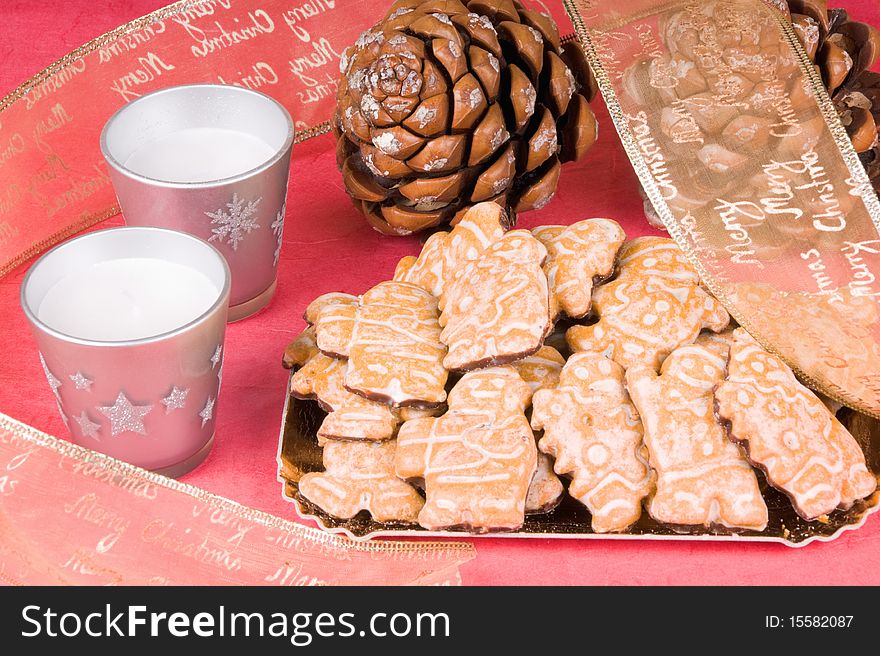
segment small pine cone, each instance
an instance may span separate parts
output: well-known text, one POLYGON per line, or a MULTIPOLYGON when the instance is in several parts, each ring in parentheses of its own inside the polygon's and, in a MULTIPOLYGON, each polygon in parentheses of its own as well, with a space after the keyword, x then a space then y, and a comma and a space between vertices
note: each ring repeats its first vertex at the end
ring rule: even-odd
POLYGON ((594 89, 585 59, 577 44, 562 45, 553 19, 525 8, 515 0, 397 0, 383 20, 362 35, 343 55, 334 129, 337 139, 337 162, 342 171, 347 192, 375 229, 386 234, 404 235, 457 220, 472 204, 492 199, 515 213, 544 206, 555 192, 562 162, 579 159, 596 140, 596 122, 588 103, 594 89))

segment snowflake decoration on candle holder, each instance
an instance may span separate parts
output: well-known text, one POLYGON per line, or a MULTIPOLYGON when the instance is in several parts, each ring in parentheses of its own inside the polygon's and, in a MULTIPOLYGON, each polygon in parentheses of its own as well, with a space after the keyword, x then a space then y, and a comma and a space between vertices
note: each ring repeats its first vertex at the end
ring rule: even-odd
POLYGON ((210 360, 212 364, 212 371, 216 368, 218 364, 222 362, 222 354, 223 346, 218 344, 210 360))
POLYGON ((260 227, 255 218, 258 206, 262 199, 261 197, 251 201, 247 201, 234 193, 232 201, 226 204, 226 209, 221 208, 213 212, 204 212, 208 217, 212 219, 211 224, 215 226, 212 230, 212 235, 207 241, 218 240, 231 246, 233 251, 237 250, 238 244, 252 231, 260 227))
POLYGON ((283 203, 274 221, 270 226, 276 238, 277 245, 274 254, 274 266, 277 266, 280 257, 280 253, 282 245, 282 239, 286 207, 286 203, 283 203))

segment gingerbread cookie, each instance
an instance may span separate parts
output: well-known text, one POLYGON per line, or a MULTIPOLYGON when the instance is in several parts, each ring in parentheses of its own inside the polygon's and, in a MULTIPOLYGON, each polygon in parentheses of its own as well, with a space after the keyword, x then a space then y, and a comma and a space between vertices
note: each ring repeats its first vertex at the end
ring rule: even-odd
POLYGON ((338 293, 329 293, 320 296, 310 303, 304 314, 305 320, 312 325, 316 336, 316 344, 321 351, 332 357, 343 357, 342 353, 346 351, 354 325, 354 320, 359 298, 350 294, 338 293))
POLYGON ((403 258, 399 263, 394 275, 394 280, 416 284, 439 298, 446 284, 458 270, 468 262, 476 260, 484 250, 503 236, 507 228, 508 221, 504 210, 494 202, 484 202, 472 206, 463 216, 459 223, 449 232, 437 232, 426 241, 418 258, 410 256, 403 258))
POLYGON ((703 328, 718 332, 724 330, 729 322, 729 315, 720 303, 701 288, 698 275, 672 240, 655 237, 641 237, 625 244, 619 254, 620 273, 614 280, 596 288, 593 293, 593 309, 600 321, 590 326, 571 326, 566 335, 569 346, 575 351, 591 351, 605 354, 626 368, 643 363, 658 369, 664 358, 678 346, 693 343, 703 328))
POLYGON ((733 334, 734 328, 729 328, 719 333, 708 331, 702 331, 694 342, 695 345, 705 348, 714 354, 726 361, 728 359, 730 347, 734 340, 733 334))
POLYGON ((483 366, 508 363, 537 352, 552 326, 549 315, 549 297, 546 276, 540 267, 546 258, 546 248, 526 230, 516 230, 507 233, 483 252, 480 257, 457 272, 453 280, 446 285, 440 301, 442 331, 440 339, 450 349, 443 362, 447 369, 463 371, 483 366))
POLYGON ((750 461, 765 471, 769 483, 789 495, 797 512, 807 520, 815 519, 838 508, 847 509, 857 500, 870 495, 876 488, 877 480, 866 468, 864 454, 855 440, 816 395, 798 381, 789 367, 777 357, 767 352, 742 329, 736 329, 731 351, 727 378, 718 387, 715 394, 718 417, 729 423, 730 438, 745 445, 750 461))
POLYGON ((291 394, 302 399, 315 399, 328 414, 317 431, 319 445, 330 439, 359 440, 385 440, 393 438, 398 422, 391 408, 386 405, 369 400, 346 390, 344 385, 347 362, 332 358, 318 352, 294 374, 291 380, 291 394))
POLYGON ((331 515, 341 519, 350 519, 365 509, 378 522, 415 522, 423 505, 424 501, 415 488, 396 477, 394 471, 396 442, 392 440, 381 442, 361 442, 329 441, 323 449, 324 472, 315 472, 304 475, 299 482, 299 492, 307 499, 331 515))
POLYGON ((659 522, 680 525, 717 525, 761 531, 767 526, 768 514, 755 474, 741 451, 728 440, 724 429, 714 415, 713 388, 725 377, 725 360, 704 347, 689 345, 677 348, 664 361, 660 375, 648 364, 635 365, 626 372, 627 387, 644 424, 644 440, 649 452, 650 462, 657 474, 657 489, 648 506, 649 514, 659 522))
POLYGON ((582 318, 589 313, 591 305, 591 293, 594 281, 604 280, 612 274, 617 253, 625 238, 624 230, 613 220, 597 218, 580 221, 569 226, 547 225, 533 229, 532 234, 547 247, 548 256, 544 266, 550 290, 550 313, 554 321, 561 311, 571 318, 582 318))
POLYGON ((525 504, 525 514, 537 514, 549 512, 559 504, 565 491, 564 487, 554 470, 554 460, 546 454, 538 452, 536 470, 528 489, 525 504))
POLYGON ((572 477, 569 493, 591 511, 593 530, 598 533, 624 530, 641 517, 642 500, 653 491, 653 475, 640 452, 642 445, 642 425, 624 386, 622 368, 613 361, 593 353, 578 353, 571 356, 564 367, 557 387, 536 392, 533 399, 532 428, 545 431, 539 442, 540 450, 555 457, 555 472, 572 477))
POLYGON ((537 457, 534 436, 524 413, 531 396, 531 390, 512 367, 494 367, 466 373, 448 395, 449 410, 440 418, 425 418, 408 421, 399 428, 395 467, 400 478, 424 480, 427 501, 419 516, 419 523, 430 531, 461 526, 477 532, 518 529, 523 523, 526 497, 536 469, 537 457))
POLYGON ((556 386, 561 372, 566 360, 555 348, 545 345, 533 354, 511 363, 521 377, 529 386, 533 393, 540 389, 556 386))
POLYGON ((295 339, 286 347, 282 360, 282 364, 285 368, 290 369, 302 366, 311 358, 318 353, 314 328, 310 325, 295 339))
POLYGON ((424 289, 409 283, 389 281, 377 285, 361 297, 353 312, 348 301, 341 305, 325 304, 314 319, 318 347, 324 352, 348 358, 345 380, 346 388, 370 399, 396 406, 438 406, 446 399, 445 385, 448 374, 442 363, 447 350, 440 340, 440 327, 438 321, 437 299, 424 289))

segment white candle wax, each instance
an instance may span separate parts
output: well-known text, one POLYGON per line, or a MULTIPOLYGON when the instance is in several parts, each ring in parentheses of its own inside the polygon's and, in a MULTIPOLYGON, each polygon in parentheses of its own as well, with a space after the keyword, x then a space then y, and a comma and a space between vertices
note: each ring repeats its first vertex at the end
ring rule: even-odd
POLYGON ((154 336, 179 328, 203 314, 218 298, 219 290, 204 274, 188 266, 153 258, 124 258, 104 261, 66 276, 51 287, 40 304, 37 313, 40 320, 56 330, 77 338, 104 341, 124 341, 154 336))
POLYGON ((253 169, 270 159, 274 153, 271 147, 254 135, 236 130, 206 127, 182 129, 140 146, 124 162, 125 167, 141 175, 158 180, 176 182, 202 182, 229 178, 253 169))

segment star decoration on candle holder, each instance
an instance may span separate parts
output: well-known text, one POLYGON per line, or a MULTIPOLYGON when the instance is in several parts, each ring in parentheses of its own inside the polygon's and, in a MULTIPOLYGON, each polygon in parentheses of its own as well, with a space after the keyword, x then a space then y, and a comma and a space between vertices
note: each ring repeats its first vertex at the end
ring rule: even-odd
POLYGON ((263 197, 250 201, 246 201, 234 192, 232 201, 226 204, 227 211, 221 208, 213 212, 204 212, 208 217, 212 219, 211 224, 215 226, 212 230, 212 235, 207 241, 219 241, 230 245, 234 252, 247 234, 260 227, 255 218, 256 210, 263 197))
POLYGON ((212 418, 215 399, 209 396, 205 405, 198 415, 202 418, 202 422, 201 426, 204 427, 208 421, 212 418))
MULTIPOLYGON (((62 385, 61 380, 54 376, 49 369, 42 353, 38 353, 42 367, 47 380, 59 404, 60 404, 60 394, 58 390, 62 385)), ((65 418, 65 424, 66 422, 66 416, 65 418)))
POLYGON ((60 400, 56 398, 56 403, 58 411, 65 426, 69 429, 70 427, 68 418, 62 407, 60 400))
POLYGON ((90 390, 93 381, 84 376, 81 372, 77 371, 75 374, 68 376, 74 383, 76 390, 90 390))
POLYGON ((166 410, 166 415, 177 409, 181 409, 184 408, 187 396, 189 392, 189 388, 178 388, 177 386, 173 386, 171 391, 168 396, 164 397, 161 401, 165 406, 166 410))
POLYGON ((86 411, 84 409, 79 416, 74 418, 80 428, 83 435, 90 438, 100 441, 98 437, 98 432, 100 428, 100 424, 91 421, 86 411))
POLYGON ((280 253, 282 245, 282 239, 286 207, 286 203, 283 203, 278 213, 277 213, 275 221, 270 226, 276 238, 277 242, 276 248, 274 252, 274 265, 277 266, 280 257, 280 253))
POLYGON ((210 359, 212 363, 212 370, 216 368, 220 361, 221 363, 223 346, 219 344, 216 348, 214 353, 210 359))
POLYGON ((133 405, 121 390, 115 402, 112 406, 99 406, 97 410, 110 419, 111 425, 111 435, 115 436, 123 432, 132 432, 143 435, 147 434, 142 419, 153 409, 152 405, 139 406, 133 405))

